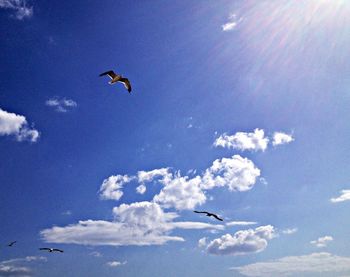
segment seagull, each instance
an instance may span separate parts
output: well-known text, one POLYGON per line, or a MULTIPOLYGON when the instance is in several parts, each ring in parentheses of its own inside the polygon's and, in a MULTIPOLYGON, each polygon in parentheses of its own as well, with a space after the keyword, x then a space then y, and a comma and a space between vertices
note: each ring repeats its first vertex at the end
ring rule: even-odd
POLYGON ((193 211, 196 213, 202 213, 207 214, 205 215, 209 217, 212 216, 218 220, 221 221, 223 221, 223 219, 222 219, 215 214, 204 211, 193 211))
POLYGON ((128 91, 130 93, 132 89, 131 90, 131 85, 128 79, 123 77, 124 76, 115 73, 115 72, 111 70, 100 74, 99 76, 103 76, 108 75, 112 80, 108 83, 111 84, 111 85, 117 82, 119 82, 123 83, 125 87, 128 91))
POLYGON ((17 241, 13 241, 11 242, 6 246, 12 247, 17 241))
POLYGON ((39 250, 45 250, 49 252, 59 252, 63 253, 64 251, 59 249, 53 248, 39 248, 39 250))

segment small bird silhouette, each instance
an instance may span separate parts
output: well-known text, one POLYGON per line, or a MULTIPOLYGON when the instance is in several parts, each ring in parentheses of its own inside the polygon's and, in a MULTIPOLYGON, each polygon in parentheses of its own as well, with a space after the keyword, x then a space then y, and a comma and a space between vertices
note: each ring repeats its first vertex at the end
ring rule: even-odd
POLYGON ((39 250, 45 250, 49 252, 59 252, 63 253, 65 251, 55 248, 39 248, 39 250))
POLYGON ((130 93, 132 89, 131 86, 131 85, 128 79, 123 77, 124 76, 115 73, 115 72, 111 70, 100 74, 99 76, 101 77, 102 76, 108 75, 112 80, 108 83, 111 84, 111 85, 117 82, 119 82, 123 83, 125 87, 128 91, 130 93))
POLYGON ((13 241, 11 242, 6 246, 12 247, 17 241, 13 241))
POLYGON ((215 218, 220 221, 223 221, 223 219, 222 219, 215 214, 204 211, 193 211, 196 213, 202 213, 207 215, 205 216, 211 217, 211 216, 215 218))

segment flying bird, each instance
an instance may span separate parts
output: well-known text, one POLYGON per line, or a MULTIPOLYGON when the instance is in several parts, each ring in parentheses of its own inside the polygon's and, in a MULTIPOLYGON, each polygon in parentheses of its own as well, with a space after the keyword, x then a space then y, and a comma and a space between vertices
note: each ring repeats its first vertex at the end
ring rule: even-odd
POLYGON ((223 221, 223 219, 222 219, 215 214, 204 211, 193 211, 196 213, 202 213, 207 215, 205 216, 211 217, 211 216, 215 218, 220 221, 223 221))
POLYGON ((39 250, 45 250, 49 252, 59 252, 63 253, 65 251, 55 248, 39 248, 39 250))
POLYGON ((13 241, 11 242, 6 246, 12 247, 17 241, 13 241))
POLYGON ((108 83, 111 84, 111 85, 117 82, 119 82, 123 83, 125 87, 128 91, 130 93, 132 89, 131 86, 130 81, 126 78, 125 78, 121 75, 115 73, 115 72, 111 70, 100 74, 99 76, 101 77, 102 76, 108 75, 112 80, 108 83))

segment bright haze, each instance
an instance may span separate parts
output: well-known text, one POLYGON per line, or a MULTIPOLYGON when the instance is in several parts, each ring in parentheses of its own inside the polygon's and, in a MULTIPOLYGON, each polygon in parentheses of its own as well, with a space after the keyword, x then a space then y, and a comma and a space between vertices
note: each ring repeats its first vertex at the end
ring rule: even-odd
POLYGON ((350 276, 349 222, 350 185, 350 3, 344 0, 218 1, 80 1, 0 0, 0 219, 1 227, 0 276, 128 276, 350 276), (109 70, 128 78, 133 87, 131 95, 119 82, 112 85, 98 75, 109 70), (222 221, 192 211, 205 211, 218 215, 222 221), (39 247, 63 249, 63 253, 39 251, 39 247), (11 241, 18 241, 11 247, 6 247, 11 241))

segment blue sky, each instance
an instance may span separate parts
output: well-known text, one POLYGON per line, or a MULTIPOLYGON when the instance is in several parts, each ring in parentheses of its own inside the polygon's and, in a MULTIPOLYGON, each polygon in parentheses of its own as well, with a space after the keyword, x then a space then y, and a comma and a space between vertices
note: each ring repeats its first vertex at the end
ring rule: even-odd
POLYGON ((0 211, 0 276, 286 276, 350 276, 350 262, 348 213, 350 202, 350 108, 349 76, 350 65, 350 3, 344 0, 262 1, 103 1, 58 1, 0 0, 0 211), (129 95, 122 84, 108 85, 108 78, 97 75, 111 69, 130 79, 134 91, 129 95), (193 213, 193 210, 207 210, 222 216, 223 222, 193 213), (42 253, 38 247, 53 247, 64 249, 64 253, 42 253), (19 241, 12 247, 5 246, 12 240, 19 241))

